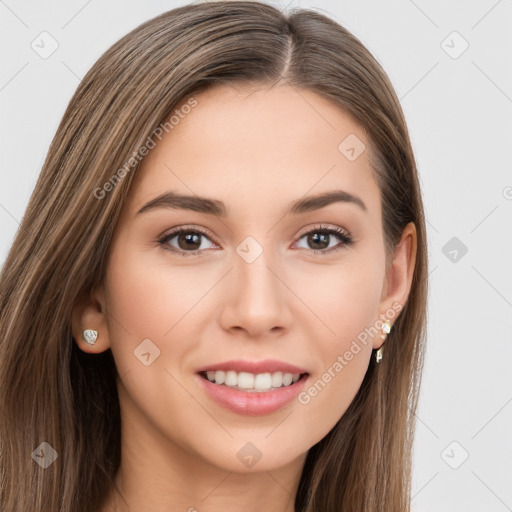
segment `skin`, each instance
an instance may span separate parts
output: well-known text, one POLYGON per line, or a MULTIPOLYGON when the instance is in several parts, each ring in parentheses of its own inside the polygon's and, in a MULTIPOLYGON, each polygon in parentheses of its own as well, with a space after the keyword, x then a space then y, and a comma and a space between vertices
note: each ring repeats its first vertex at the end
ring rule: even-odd
MULTIPOLYGON (((417 244, 414 224, 408 224, 387 268, 379 189, 369 170, 370 143, 363 129, 341 109, 312 92, 296 90, 287 85, 246 89, 222 84, 194 96, 199 104, 145 157, 133 181, 110 247, 105 283, 74 308, 72 329, 82 351, 99 354, 111 347, 119 373, 118 386, 122 420, 122 464, 115 482, 125 502, 114 493, 102 510, 229 512, 293 512, 295 495, 308 450, 331 430, 353 400, 367 370, 372 350, 384 342, 375 335, 307 405, 295 401, 274 413, 255 417, 232 413, 209 398, 198 384, 195 368, 231 359, 281 359, 309 370, 307 389, 348 350, 354 339, 396 304, 404 305, 410 291, 417 244), (136 215, 144 203, 169 190, 224 201, 229 215, 224 219, 198 212, 161 207, 136 215), (367 211, 352 203, 336 202, 313 212, 283 216, 286 205, 305 196, 339 189, 355 194, 365 203, 367 211), (157 244, 159 236, 179 226, 206 229, 208 236, 199 238, 202 255, 182 256, 157 244), (325 227, 341 227, 348 231, 355 242, 347 247, 333 234, 318 246, 304 235, 321 225, 325 227), (349 161, 337 148, 348 134, 355 134, 367 147, 355 161, 349 161), (143 339, 151 339, 161 355, 146 367, 133 354, 143 339), (247 236, 253 237, 264 251, 250 264, 235 251, 247 236), (245 467, 236 454, 249 441, 263 454, 253 467, 245 467), (98 329, 98 340, 92 347, 80 339, 84 328, 98 329)), ((175 236, 166 246, 194 252, 175 236)))

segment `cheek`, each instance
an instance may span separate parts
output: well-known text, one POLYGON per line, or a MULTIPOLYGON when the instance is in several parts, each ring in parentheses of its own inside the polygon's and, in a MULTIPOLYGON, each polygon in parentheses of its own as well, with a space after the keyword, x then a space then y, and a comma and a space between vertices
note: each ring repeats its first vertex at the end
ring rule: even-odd
POLYGON ((372 258, 362 259, 359 262, 344 266, 330 267, 304 281, 300 292, 316 316, 322 320, 319 327, 318 321, 313 322, 316 328, 310 334, 315 341, 314 348, 315 352, 314 356, 318 362, 316 374, 311 376, 308 385, 298 399, 299 404, 308 412, 303 418, 320 440, 335 424, 346 411, 358 391, 366 373, 371 355, 373 337, 381 334, 375 327, 377 317, 383 276, 382 271, 372 258))
MULTIPOLYGON (((178 271, 168 277, 161 266, 145 258, 143 254, 135 250, 113 251, 108 267, 107 276, 107 293, 110 340, 112 351, 120 376, 131 370, 140 368, 141 364, 134 356, 140 347, 150 348, 151 357, 158 356, 160 364, 166 354, 164 342, 166 333, 168 333, 184 314, 183 307, 184 300, 182 292, 177 294, 176 290, 186 289, 178 271), (149 344, 145 340, 152 340, 149 344)), ((172 347, 178 351, 180 347, 172 347)))
POLYGON ((302 430, 305 434, 304 444, 314 445, 331 431, 352 403, 361 385, 368 367, 369 359, 371 352, 368 347, 364 347, 349 351, 350 355, 350 360, 346 357, 347 353, 338 351, 332 353, 329 363, 320 374, 313 376, 305 389, 299 394, 295 418, 301 418, 302 430))
POLYGON ((369 316, 359 312, 352 317, 344 315, 345 321, 340 321, 336 324, 337 334, 335 338, 324 338, 316 344, 316 354, 321 360, 318 371, 310 377, 307 385, 298 397, 298 410, 303 410, 302 415, 304 419, 304 431, 315 435, 313 442, 317 442, 325 436, 341 418, 351 404, 361 385, 366 373, 372 352, 371 335, 367 326, 372 326, 368 321, 369 316))
POLYGON ((302 299, 311 314, 305 316, 311 319, 316 318, 315 329, 312 339, 325 340, 325 346, 321 351, 331 355, 332 350, 343 350, 345 345, 371 325, 378 319, 378 311, 382 289, 383 275, 382 270, 372 257, 356 259, 355 252, 352 257, 347 259, 340 264, 333 265, 319 266, 315 269, 295 269, 296 278, 290 277, 294 283, 294 291, 298 297, 302 299))
POLYGON ((121 258, 113 254, 108 270, 109 312, 116 321, 113 326, 115 331, 120 333, 121 338, 112 340, 116 344, 126 337, 128 332, 132 335, 162 340, 178 322, 186 324, 188 320, 184 317, 198 301, 204 296, 215 281, 194 270, 192 266, 178 266, 166 263, 165 258, 134 252, 130 256, 121 258))
MULTIPOLYGON (((111 348, 120 378, 118 385, 121 406, 125 415, 129 417, 138 417, 142 413, 140 421, 150 420, 160 431, 169 433, 169 411, 192 411, 197 417, 205 413, 199 406, 195 409, 188 393, 177 382, 181 381, 180 366, 193 348, 193 336, 187 336, 193 317, 193 307, 206 293, 208 288, 193 271, 184 267, 172 267, 134 250, 113 252, 107 275, 107 299, 111 348)), ((190 422, 193 418, 188 418, 188 422, 177 422, 172 428, 175 436, 189 435, 191 431, 190 422)))

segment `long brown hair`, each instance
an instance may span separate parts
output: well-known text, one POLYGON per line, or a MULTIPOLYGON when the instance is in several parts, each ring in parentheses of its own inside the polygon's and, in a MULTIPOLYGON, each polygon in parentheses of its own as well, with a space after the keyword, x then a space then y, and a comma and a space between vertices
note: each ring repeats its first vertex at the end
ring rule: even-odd
POLYGON ((295 88, 313 91, 347 111, 365 129, 372 146, 372 169, 381 191, 384 239, 390 255, 407 223, 415 222, 418 246, 411 293, 386 342, 386 356, 378 366, 372 361, 353 403, 327 436, 309 450, 295 502, 295 512, 393 512, 409 510, 413 431, 425 336, 427 289, 427 256, 423 207, 415 160, 401 106, 383 69, 358 39, 332 19, 311 10, 294 9, 287 14, 260 2, 223 1, 183 6, 166 12, 138 26, 104 53, 85 76, 71 100, 51 144, 34 191, 3 268, 0 281, 0 505, 2 512, 97 511, 106 500, 120 462, 120 414, 116 383, 116 367, 110 350, 94 356, 80 350, 72 338, 71 309, 82 293, 88 293, 103 281, 109 244, 137 166, 134 156, 153 132, 183 99, 216 83, 269 84, 282 80, 295 88), (50 445, 59 457, 45 469, 36 463, 35 450, 49 450, 50 445))

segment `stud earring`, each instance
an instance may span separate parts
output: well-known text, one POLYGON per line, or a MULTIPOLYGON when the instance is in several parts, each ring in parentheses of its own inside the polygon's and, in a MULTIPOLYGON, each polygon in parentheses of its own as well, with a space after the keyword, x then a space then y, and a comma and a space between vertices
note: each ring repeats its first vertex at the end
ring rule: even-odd
POLYGON ((391 325, 389 321, 389 320, 385 320, 382 325, 382 329, 383 333, 381 334, 381 338, 384 339, 386 339, 388 333, 389 334, 391 329, 391 325))
POLYGON ((96 344, 95 343, 97 338, 98 332, 98 331, 91 329, 87 329, 82 332, 82 337, 84 341, 90 345, 96 344))
MULTIPOLYGON (((382 327, 382 332, 381 337, 384 341, 389 333, 390 333, 391 329, 391 325, 389 321, 390 320, 387 320, 383 322, 382 327)), ((381 345, 381 347, 376 351, 375 358, 376 363, 380 363, 383 357, 383 345, 381 345)))

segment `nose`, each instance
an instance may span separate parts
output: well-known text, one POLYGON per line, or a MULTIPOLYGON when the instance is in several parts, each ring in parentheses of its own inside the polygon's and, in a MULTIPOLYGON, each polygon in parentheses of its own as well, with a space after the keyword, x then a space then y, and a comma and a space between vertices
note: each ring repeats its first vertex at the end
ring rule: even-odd
POLYGON ((234 332, 243 331, 246 337, 253 339, 259 339, 271 336, 280 336, 290 328, 292 317, 290 302, 293 298, 293 294, 287 286, 285 272, 271 256, 270 251, 265 250, 252 262, 237 254, 234 258, 233 268, 225 280, 223 292, 225 296, 222 313, 220 319, 223 329, 234 332))

